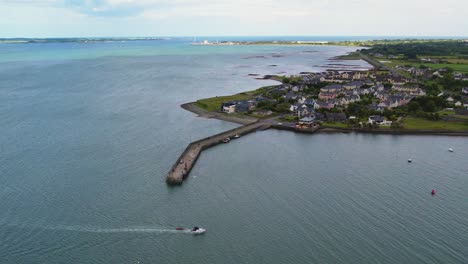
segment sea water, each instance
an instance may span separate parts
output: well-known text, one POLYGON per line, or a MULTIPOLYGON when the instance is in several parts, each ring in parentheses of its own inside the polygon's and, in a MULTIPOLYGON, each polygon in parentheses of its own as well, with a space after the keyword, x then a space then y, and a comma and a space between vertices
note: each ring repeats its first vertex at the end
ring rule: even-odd
POLYGON ((231 123, 200 118, 180 108, 180 104, 202 98, 236 93, 276 83, 257 79, 249 74, 296 74, 302 71, 322 71, 339 67, 361 69, 370 67, 365 62, 333 61, 329 58, 355 50, 349 47, 309 46, 190 46, 191 38, 147 41, 76 43, 2 44, 0 51, 0 263, 465 263, 467 259, 468 179, 468 141, 463 137, 336 134, 303 135, 274 130, 258 132, 204 152, 186 182, 181 187, 171 188, 165 184, 165 175, 189 142, 238 126, 231 123), (208 232, 201 236, 175 231, 176 227, 190 228, 196 225, 205 228, 208 232), (430 196, 431 189, 437 189, 437 195, 430 196))

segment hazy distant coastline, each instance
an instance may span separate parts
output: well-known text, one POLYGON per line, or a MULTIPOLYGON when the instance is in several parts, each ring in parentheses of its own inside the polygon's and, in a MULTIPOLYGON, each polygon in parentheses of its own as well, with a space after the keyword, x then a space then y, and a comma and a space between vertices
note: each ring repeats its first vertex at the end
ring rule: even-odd
POLYGON ((0 44, 17 44, 26 43, 24 44, 31 43, 85 43, 92 42, 90 43, 97 42, 119 42, 134 41, 157 40, 167 40, 171 38, 151 37, 136 37, 134 38, 0 38, 0 44))

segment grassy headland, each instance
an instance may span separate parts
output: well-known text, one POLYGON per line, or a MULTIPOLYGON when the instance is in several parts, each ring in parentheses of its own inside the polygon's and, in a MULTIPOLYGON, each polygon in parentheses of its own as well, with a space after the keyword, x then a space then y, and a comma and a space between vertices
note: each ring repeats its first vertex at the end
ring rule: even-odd
POLYGON ((261 94, 267 89, 272 86, 266 86, 252 91, 248 91, 232 95, 226 96, 219 96, 208 98, 197 100, 195 103, 196 106, 210 112, 215 112, 220 110, 220 107, 222 103, 226 102, 246 100, 252 99, 254 97, 261 94))

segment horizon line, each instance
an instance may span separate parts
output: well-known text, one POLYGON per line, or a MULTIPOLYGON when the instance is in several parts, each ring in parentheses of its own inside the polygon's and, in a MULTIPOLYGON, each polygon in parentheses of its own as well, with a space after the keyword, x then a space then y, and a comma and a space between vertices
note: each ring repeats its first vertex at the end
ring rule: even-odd
POLYGON ((205 37, 224 37, 222 38, 231 37, 367 37, 390 38, 468 38, 468 35, 404 35, 150 35, 146 36, 58 36, 36 37, 24 37, 20 36, 14 37, 0 37, 0 39, 67 39, 90 38, 182 38, 205 37))

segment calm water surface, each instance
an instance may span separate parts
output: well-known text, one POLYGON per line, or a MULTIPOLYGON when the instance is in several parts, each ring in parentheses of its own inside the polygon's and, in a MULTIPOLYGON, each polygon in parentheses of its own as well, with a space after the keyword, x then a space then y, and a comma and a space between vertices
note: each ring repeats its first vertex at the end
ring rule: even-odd
MULTIPOLYGON (((182 41, 121 43, 0 45, 0 242, 0 263, 172 263, 466 263, 468 256, 468 139, 461 137, 401 136, 340 134, 332 135, 301 135, 273 130, 256 133, 204 152, 186 183, 181 188, 168 188, 164 181, 165 174, 188 142, 236 126, 222 121, 200 119, 178 107, 182 103, 205 97, 235 93, 274 83, 252 79, 248 74, 294 73, 331 68, 327 59, 353 49, 337 47, 193 47, 182 41), (191 227, 196 225, 208 228, 207 235, 197 237, 174 231, 175 227, 191 227), (432 188, 437 190, 437 196, 429 195, 432 188), (414 160, 410 165, 405 161, 410 157, 414 160)), ((364 62, 337 62, 360 68, 368 67, 364 62)))

